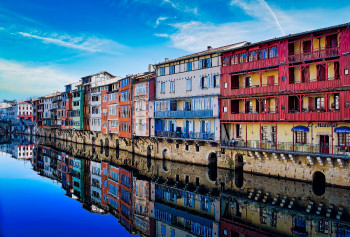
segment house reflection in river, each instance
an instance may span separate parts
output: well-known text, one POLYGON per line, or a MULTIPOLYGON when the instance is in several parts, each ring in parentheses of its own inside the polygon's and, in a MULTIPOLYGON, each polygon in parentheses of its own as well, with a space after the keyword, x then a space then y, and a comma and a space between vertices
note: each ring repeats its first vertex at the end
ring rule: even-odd
POLYGON ((164 165, 161 161, 153 160, 149 162, 146 158, 133 156, 134 165, 127 166, 125 161, 132 158, 125 153, 118 158, 112 157, 107 160, 101 154, 99 158, 90 159, 81 155, 58 150, 53 147, 40 145, 35 148, 35 156, 33 162, 33 169, 49 178, 62 183, 62 188, 66 189, 68 196, 76 197, 83 207, 91 212, 101 214, 112 213, 130 233, 145 236, 224 236, 346 236, 350 236, 349 209, 350 190, 333 187, 327 187, 322 195, 313 193, 313 188, 310 184, 239 173, 235 174, 217 169, 217 181, 210 181, 203 178, 200 186, 199 180, 191 178, 206 172, 204 168, 174 163, 166 163, 171 169, 166 171, 159 169, 164 165), (185 179, 181 180, 176 174, 179 170, 183 170, 185 179), (145 170, 144 166, 149 163, 153 164, 145 170), (71 172, 74 179, 68 178, 71 172), (45 171, 48 166, 52 171, 45 171), (189 170, 197 173, 192 175, 189 170), (85 188, 91 189, 88 193, 85 188), (60 173, 62 178, 57 177, 60 173))

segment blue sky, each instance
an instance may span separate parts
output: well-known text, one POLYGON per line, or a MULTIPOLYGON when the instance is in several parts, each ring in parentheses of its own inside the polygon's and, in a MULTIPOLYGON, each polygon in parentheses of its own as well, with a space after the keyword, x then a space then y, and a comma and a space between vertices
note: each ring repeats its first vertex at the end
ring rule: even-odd
POLYGON ((343 23, 350 22, 350 1, 302 0, 275 0, 189 0, 58 0, 0 0, 0 100, 5 98, 22 100, 34 96, 39 96, 56 91, 62 91, 65 84, 78 81, 81 77, 105 70, 119 76, 146 71, 149 64, 157 63, 167 58, 172 58, 203 50, 209 45, 215 47, 243 41, 254 42, 279 36, 343 23))

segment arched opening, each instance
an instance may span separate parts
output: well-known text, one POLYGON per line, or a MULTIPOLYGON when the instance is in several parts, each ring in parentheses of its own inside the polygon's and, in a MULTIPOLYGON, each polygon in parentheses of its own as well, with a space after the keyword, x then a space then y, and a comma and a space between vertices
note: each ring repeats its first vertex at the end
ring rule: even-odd
POLYGON ((105 156, 108 157, 109 155, 109 147, 105 147, 105 156))
POLYGON ((147 149, 147 158, 151 158, 151 146, 148 146, 147 149))
POLYGON ((243 171, 244 162, 243 155, 239 153, 237 155, 236 153, 235 160, 235 171, 243 171))
POLYGON ((92 137, 92 145, 97 145, 95 144, 96 138, 97 137, 92 137))
POLYGON ((244 179, 243 172, 244 171, 239 169, 235 171, 235 186, 240 189, 241 188, 243 187, 244 179))
POLYGON ((320 196, 324 194, 325 192, 326 179, 324 174, 322 172, 318 171, 314 173, 313 177, 313 181, 312 185, 314 194, 318 196, 320 196))
POLYGON ((216 181, 217 177, 217 157, 216 153, 213 152, 209 154, 208 161, 208 167, 209 165, 208 172, 208 176, 211 181, 216 181))
POLYGON ((165 159, 167 155, 167 149, 164 149, 162 152, 162 159, 165 159))
POLYGON ((105 138, 105 146, 108 147, 109 147, 109 139, 107 138, 105 138))
POLYGON ((116 139, 116 149, 119 150, 119 139, 116 139))
POLYGON ((101 138, 100 141, 100 147, 103 147, 103 142, 101 138))

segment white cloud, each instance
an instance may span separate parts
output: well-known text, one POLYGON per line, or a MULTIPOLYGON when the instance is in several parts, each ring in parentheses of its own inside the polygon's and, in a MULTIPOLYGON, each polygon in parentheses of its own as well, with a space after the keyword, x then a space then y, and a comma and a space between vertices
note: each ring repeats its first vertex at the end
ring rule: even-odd
POLYGON ((161 17, 158 17, 156 21, 155 26, 156 27, 163 21, 167 20, 168 18, 169 17, 165 17, 159 16, 161 17))
POLYGON ((265 21, 270 23, 274 23, 279 29, 282 35, 285 35, 285 32, 280 23, 275 13, 267 3, 265 0, 247 0, 249 1, 241 0, 232 0, 231 3, 232 6, 236 6, 242 9, 249 15, 265 21))
POLYGON ((182 12, 191 13, 195 15, 198 15, 198 8, 196 7, 191 7, 187 5, 182 2, 175 2, 172 0, 163 0, 163 3, 166 4, 170 4, 171 7, 177 10, 182 12))
POLYGON ((118 49, 119 50, 126 47, 114 41, 107 39, 101 39, 96 37, 80 36, 72 36, 65 34, 61 35, 56 33, 50 34, 48 37, 47 34, 38 34, 22 32, 18 32, 18 34, 24 37, 29 38, 40 40, 44 43, 49 44, 54 44, 63 47, 75 49, 83 51, 95 53, 98 52, 114 54, 118 53, 118 49))
POLYGON ((198 21, 182 22, 168 25, 173 27, 176 30, 171 33, 166 32, 155 34, 156 36, 169 38, 173 47, 192 52, 196 52, 204 50, 209 46, 217 47, 244 41, 256 42, 288 34, 296 33, 344 23, 348 21, 348 14, 350 7, 345 7, 341 9, 310 9, 283 11, 274 7, 274 11, 270 12, 269 9, 271 9, 268 5, 264 6, 262 0, 249 1, 239 0, 231 1, 232 6, 238 6, 250 15, 253 19, 245 21, 217 24, 210 22, 202 22, 198 21))
POLYGON ((53 67, 47 66, 32 66, 22 63, 10 61, 4 59, 0 59, 0 91, 9 92, 20 95, 21 94, 31 95, 35 96, 39 96, 54 92, 58 90, 62 91, 64 89, 64 85, 74 82, 78 81, 80 78, 63 72, 53 67))

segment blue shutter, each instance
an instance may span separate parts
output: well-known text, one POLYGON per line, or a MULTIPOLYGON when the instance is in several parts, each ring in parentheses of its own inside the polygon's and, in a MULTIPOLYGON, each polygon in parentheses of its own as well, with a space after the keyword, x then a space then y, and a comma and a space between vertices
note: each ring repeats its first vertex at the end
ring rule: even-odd
POLYGON ((202 69, 202 61, 204 60, 200 60, 199 64, 200 63, 199 67, 200 65, 200 69, 202 69))
POLYGON ((211 62, 210 58, 208 58, 206 63, 207 65, 206 64, 207 68, 211 67, 211 62))
POLYGON ((200 79, 200 89, 203 89, 203 81, 201 76, 200 79))
POLYGON ((210 76, 210 80, 211 84, 210 82, 210 87, 213 88, 215 87, 214 82, 214 76, 212 75, 210 76))

